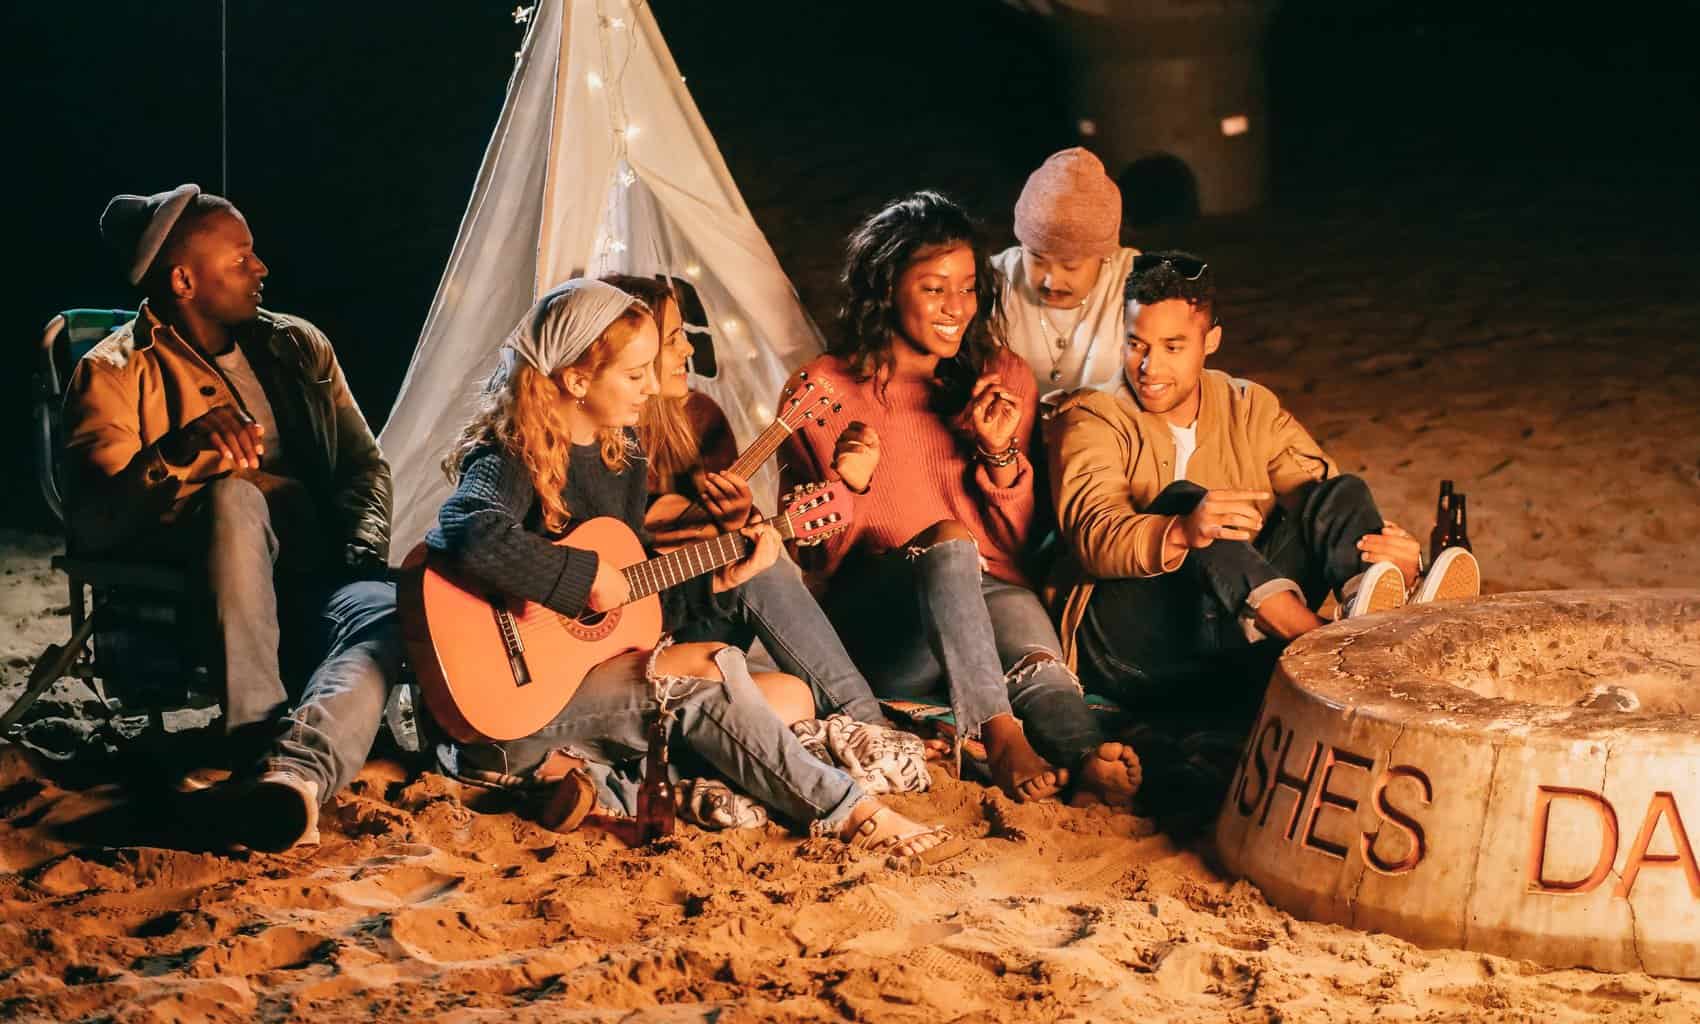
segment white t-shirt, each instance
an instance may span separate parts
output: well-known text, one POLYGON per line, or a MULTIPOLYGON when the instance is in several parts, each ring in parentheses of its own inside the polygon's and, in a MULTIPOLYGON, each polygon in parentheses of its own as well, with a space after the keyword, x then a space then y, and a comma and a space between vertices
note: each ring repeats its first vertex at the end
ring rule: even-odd
POLYGON ((262 442, 265 450, 261 458, 261 468, 270 469, 282 462, 283 446, 275 415, 262 386, 248 361, 238 346, 233 345, 226 353, 214 357, 216 364, 236 391, 245 409, 263 429, 262 442))
POLYGON ((1056 390, 1070 391, 1084 387, 1113 388, 1122 377, 1125 316, 1124 287, 1138 249, 1120 248, 1103 268, 1084 304, 1076 310, 1053 309, 1043 306, 1024 276, 1020 245, 992 256, 991 264, 1003 280, 1002 308, 1008 346, 1028 363, 1042 397, 1056 390), (1059 331, 1069 331, 1067 347, 1057 346, 1059 331))
POLYGON ((1175 461, 1174 480, 1184 480, 1191 457, 1197 448, 1197 420, 1187 427, 1178 427, 1172 423, 1167 424, 1175 443, 1175 461))

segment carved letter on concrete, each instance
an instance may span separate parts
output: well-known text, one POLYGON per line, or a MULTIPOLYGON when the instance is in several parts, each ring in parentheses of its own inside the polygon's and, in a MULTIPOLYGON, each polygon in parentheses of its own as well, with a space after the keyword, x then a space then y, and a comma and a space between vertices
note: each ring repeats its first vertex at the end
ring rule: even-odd
POLYGON ((1343 860, 1349 851, 1347 846, 1326 840, 1316 835, 1316 827, 1322 807, 1329 806, 1349 812, 1357 810, 1358 801, 1331 791, 1329 787, 1334 769, 1341 765, 1369 772, 1373 765, 1373 760, 1330 745, 1321 766, 1321 779, 1310 800, 1304 832, 1303 844, 1307 847, 1343 860))
POLYGON ((1684 869, 1692 897, 1700 900, 1700 869, 1672 793, 1661 791, 1654 795, 1640 829, 1625 862, 1619 884, 1614 892, 1615 897, 1629 897, 1643 863, 1658 866, 1680 865, 1684 869), (1670 830, 1676 850, 1675 854, 1648 854, 1647 850, 1661 816, 1668 816, 1670 830))
POLYGON ((1564 787, 1539 786, 1532 816, 1532 830, 1528 861, 1529 891, 1553 894, 1583 895, 1598 887, 1609 873, 1618 847, 1619 833, 1617 817, 1614 808, 1599 794, 1588 790, 1564 787), (1552 802, 1559 797, 1580 800, 1597 812, 1601 821, 1601 846, 1595 867, 1588 876, 1576 880, 1549 880, 1544 877, 1544 864, 1552 802))
POLYGON ((1292 840, 1296 834, 1307 791, 1315 778, 1323 744, 1319 741, 1314 742, 1301 774, 1290 774, 1286 768, 1295 733, 1289 731, 1280 753, 1259 820, 1260 827, 1266 824, 1277 790, 1284 788, 1294 791, 1293 806, 1283 834, 1287 840, 1292 840))
POLYGON ((1279 717, 1271 717, 1263 726, 1256 739, 1248 748, 1242 763, 1242 772, 1236 797, 1236 806, 1242 816, 1248 817, 1256 811, 1258 803, 1262 800, 1268 778, 1269 764, 1264 758, 1265 739, 1272 737, 1271 752, 1278 752, 1281 744, 1283 728, 1279 717), (1250 786, 1252 767, 1255 763, 1257 774, 1257 782, 1255 787, 1250 786))
POLYGON ((1388 861, 1375 851, 1374 844, 1380 832, 1360 834, 1360 854, 1369 868, 1385 875, 1397 875, 1411 871, 1420 863, 1426 851, 1424 830, 1415 819, 1392 805, 1388 796, 1388 790, 1393 780, 1401 777, 1413 779, 1421 788, 1421 804, 1427 807, 1433 800, 1433 787, 1425 773, 1409 765, 1390 766, 1378 779, 1372 794, 1372 803, 1379 816, 1405 834, 1408 848, 1406 855, 1396 861, 1388 861))

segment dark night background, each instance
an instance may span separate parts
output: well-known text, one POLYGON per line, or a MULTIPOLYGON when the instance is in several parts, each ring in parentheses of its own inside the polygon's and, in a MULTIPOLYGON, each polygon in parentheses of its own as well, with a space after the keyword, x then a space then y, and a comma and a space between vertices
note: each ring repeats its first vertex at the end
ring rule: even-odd
MULTIPOLYGON (((1685 238, 1696 217, 1696 84, 1689 8, 1681 4, 1571 8, 1549 4, 1294 3, 1277 13, 1269 50, 1274 207, 1296 213, 1405 204, 1413 222, 1491 219, 1497 203, 1533 190, 1555 197, 1551 244, 1568 245, 1562 211, 1581 205, 1633 227, 1654 221, 1685 238)), ((230 0, 230 189, 272 270, 266 304, 310 317, 330 334, 374 429, 380 427, 404 371, 457 228, 523 32, 510 17, 515 0, 429 0, 408 4, 268 4, 230 0)), ((989 0, 783 4, 654 1, 655 16, 748 202, 816 315, 830 307, 825 266, 798 267, 797 238, 841 237, 871 198, 925 185, 947 188, 995 223, 1004 223, 1024 175, 1049 152, 1075 142, 1043 21, 989 0)), ((64 306, 134 305, 96 233, 96 218, 112 193, 157 191, 191 179, 219 191, 218 4, 213 0, 142 4, 98 1, 75 5, 14 2, 6 5, 9 267, 0 304, 7 445, 0 524, 45 529, 51 520, 35 491, 27 437, 28 383, 42 324, 64 306)), ((1602 297, 1682 256, 1650 246, 1634 259, 1579 273, 1602 297)))

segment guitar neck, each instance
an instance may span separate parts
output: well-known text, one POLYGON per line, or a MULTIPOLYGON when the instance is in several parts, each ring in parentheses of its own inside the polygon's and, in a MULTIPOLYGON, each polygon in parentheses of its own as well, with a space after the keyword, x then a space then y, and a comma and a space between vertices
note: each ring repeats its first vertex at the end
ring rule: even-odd
MULTIPOLYGON (((752 542, 740 533, 732 532, 688 545, 628 567, 622 570, 629 589, 629 601, 634 601, 677 585, 735 562, 747 555, 752 542)), ((796 534, 789 516, 782 515, 773 520, 782 540, 789 541, 796 534)))
POLYGON ((760 467, 780 446, 793 430, 783 419, 771 422, 738 457, 728 471, 748 480, 760 467))

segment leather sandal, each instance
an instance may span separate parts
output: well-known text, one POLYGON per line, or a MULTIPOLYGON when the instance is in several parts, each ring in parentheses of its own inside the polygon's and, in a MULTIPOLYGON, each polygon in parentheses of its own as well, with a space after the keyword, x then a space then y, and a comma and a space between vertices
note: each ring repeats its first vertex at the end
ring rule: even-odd
POLYGON ((861 822, 844 841, 853 849, 864 852, 918 860, 924 864, 936 864, 950 859, 966 851, 968 842, 944 827, 924 827, 909 833, 875 839, 881 817, 891 811, 890 807, 882 805, 861 822), (942 837, 938 843, 916 853, 902 853, 903 849, 918 840, 935 835, 942 837))

